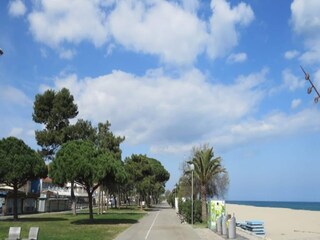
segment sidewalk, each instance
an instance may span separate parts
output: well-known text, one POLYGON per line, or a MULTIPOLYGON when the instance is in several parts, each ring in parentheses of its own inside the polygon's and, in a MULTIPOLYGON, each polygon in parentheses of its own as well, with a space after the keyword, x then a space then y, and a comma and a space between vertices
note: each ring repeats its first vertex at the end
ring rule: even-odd
MULTIPOLYGON (((210 240, 215 239, 220 240, 227 239, 215 233, 211 230, 207 228, 195 228, 189 224, 181 223, 175 211, 166 204, 164 203, 151 210, 145 217, 141 219, 138 223, 134 224, 126 230, 118 235, 115 240, 169 240, 173 239, 176 240, 210 240)), ((248 234, 242 231, 237 231, 237 240, 253 240, 262 239, 248 234)))
MULTIPOLYGON (((224 236, 218 235, 218 234, 207 228, 194 228, 194 230, 199 236, 201 240, 210 240, 214 239, 219 240, 223 240, 228 239, 224 236)), ((252 235, 241 230, 237 229, 237 235, 236 240, 262 240, 263 238, 256 236, 252 235)))
POLYGON ((176 214, 174 210, 165 204, 161 204, 154 208, 143 218, 137 223, 133 225, 123 232, 119 234, 115 240, 170 240, 172 239, 177 240, 199 240, 199 236, 193 229, 190 225, 186 224, 181 224, 179 219, 176 214))

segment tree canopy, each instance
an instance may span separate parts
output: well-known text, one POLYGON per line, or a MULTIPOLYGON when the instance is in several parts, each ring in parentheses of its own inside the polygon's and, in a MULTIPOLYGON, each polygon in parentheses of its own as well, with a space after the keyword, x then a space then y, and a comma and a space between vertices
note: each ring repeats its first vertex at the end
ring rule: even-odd
POLYGON ((96 142, 98 148, 102 151, 110 151, 114 153, 120 160, 122 151, 121 150, 120 145, 125 139, 125 137, 116 136, 110 131, 110 127, 111 125, 109 121, 104 122, 106 123, 100 123, 98 124, 96 142))
POLYGON ((89 199, 90 217, 90 221, 93 221, 92 206, 92 195, 97 188, 101 185, 115 185, 119 183, 123 183, 127 177, 121 159, 120 143, 125 139, 120 137, 116 137, 110 130, 110 122, 99 123, 98 128, 94 128, 89 121, 80 120, 70 128, 75 129, 74 136, 78 136, 79 140, 72 140, 62 145, 57 153, 55 158, 50 165, 50 175, 56 183, 61 184, 69 182, 76 182, 84 186, 87 191, 89 199))
POLYGON ((195 148, 193 151, 193 155, 191 163, 194 164, 194 176, 199 182, 201 195, 202 207, 202 221, 206 221, 207 217, 206 204, 206 198, 210 184, 215 177, 222 173, 226 173, 226 169, 222 166, 221 161, 222 161, 221 157, 215 157, 214 152, 212 146, 211 148, 205 145, 199 148, 195 148))
POLYGON ((201 200, 201 215, 202 221, 206 221, 207 217, 206 204, 206 200, 207 196, 214 197, 223 197, 228 189, 229 183, 229 178, 227 170, 222 166, 222 157, 215 157, 214 153, 213 148, 206 144, 201 146, 193 148, 190 158, 183 163, 183 174, 169 196, 169 201, 171 205, 174 204, 174 199, 173 195, 180 198, 183 197, 190 197, 192 192, 192 170, 190 165, 193 164, 194 165, 193 176, 193 198, 200 196, 201 200))
POLYGON ((21 140, 14 137, 8 137, 0 140, 0 182, 4 183, 9 186, 13 187, 14 191, 14 220, 18 219, 17 208, 17 197, 18 189, 25 185, 28 180, 34 180, 38 178, 43 178, 47 176, 47 168, 43 160, 38 153, 33 150, 28 146, 21 140))
POLYGON ((71 139, 70 132, 68 129, 70 124, 69 120, 77 116, 78 112, 77 106, 74 102, 74 99, 67 88, 63 88, 57 92, 53 90, 48 90, 41 94, 37 94, 35 98, 32 117, 36 123, 44 124, 44 129, 35 132, 36 138, 38 145, 42 148, 41 152, 43 156, 47 158, 48 160, 52 160, 55 154, 58 147, 62 144, 66 142, 71 139))
POLYGON ((74 181, 84 186, 88 194, 89 202, 89 210, 90 214, 89 217, 91 223, 93 221, 92 196, 94 192, 104 181, 107 177, 114 176, 119 176, 116 174, 120 171, 121 166, 112 152, 99 152, 93 142, 81 140, 73 140, 62 145, 51 165, 51 169, 54 180, 56 182, 64 183, 68 181, 74 181))
POLYGON ((170 176, 169 172, 168 172, 158 160, 150 158, 145 155, 139 155, 133 154, 132 156, 125 159, 125 167, 128 174, 129 183, 133 187, 138 191, 140 196, 140 200, 145 200, 150 205, 150 200, 148 196, 152 197, 154 201, 158 201, 160 194, 165 193, 165 183, 169 180, 170 176))

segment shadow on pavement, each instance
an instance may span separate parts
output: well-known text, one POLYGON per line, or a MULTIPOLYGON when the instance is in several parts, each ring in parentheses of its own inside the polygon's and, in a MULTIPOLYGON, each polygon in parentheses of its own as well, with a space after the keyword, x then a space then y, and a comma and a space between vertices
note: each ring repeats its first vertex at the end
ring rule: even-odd
POLYGON ((91 224, 89 225, 102 224, 133 224, 138 222, 138 220, 130 219, 94 219, 93 223, 91 223, 89 219, 82 219, 80 220, 72 221, 71 224, 80 225, 84 225, 91 224))
POLYGON ((172 209, 172 207, 171 207, 167 204, 162 204, 164 203, 157 205, 149 207, 150 208, 143 209, 148 212, 149 211, 159 211, 165 209, 172 209))

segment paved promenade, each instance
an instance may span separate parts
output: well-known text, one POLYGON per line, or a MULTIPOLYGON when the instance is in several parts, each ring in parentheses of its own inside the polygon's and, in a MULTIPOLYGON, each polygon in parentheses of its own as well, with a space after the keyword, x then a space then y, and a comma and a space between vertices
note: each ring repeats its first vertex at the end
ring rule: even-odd
MULTIPOLYGON (((194 228, 188 224, 181 224, 180 220, 176 214, 174 209, 170 208, 168 204, 163 203, 154 208, 150 211, 147 216, 138 221, 140 222, 133 225, 125 231, 120 234, 115 240, 208 240, 210 239, 223 240, 226 239, 216 234, 210 230, 206 228, 194 228)), ((242 235, 237 234, 237 240, 252 239, 257 239, 253 236, 247 235, 243 235, 244 233, 240 234, 242 235)))
POLYGON ((199 237, 190 225, 186 224, 181 224, 179 219, 176 215, 175 211, 171 208, 167 204, 163 203, 152 209, 147 216, 141 219, 138 223, 133 225, 128 229, 120 234, 115 240, 161 240, 165 239, 167 240, 171 239, 182 240, 199 240, 199 237))

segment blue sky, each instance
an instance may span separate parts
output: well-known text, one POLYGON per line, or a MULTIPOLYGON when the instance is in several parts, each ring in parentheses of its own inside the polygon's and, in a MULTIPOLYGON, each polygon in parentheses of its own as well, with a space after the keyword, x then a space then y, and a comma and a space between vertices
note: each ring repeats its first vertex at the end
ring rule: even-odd
POLYGON ((181 163, 189 157, 193 146, 207 143, 214 147, 216 156, 221 156, 230 176, 230 186, 227 198, 233 200, 269 200, 320 201, 319 181, 320 157, 320 117, 319 106, 313 103, 314 93, 307 95, 306 90, 309 86, 300 68, 301 64, 309 73, 316 86, 320 86, 320 0, 279 0, 262 1, 258 0, 238 1, 214 0, 210 1, 184 0, 163 1, 159 0, 132 1, 98 0, 36 0, 30 1, 17 0, 0 2, 0 47, 5 52, 0 58, 0 137, 15 136, 22 139, 34 149, 38 149, 33 132, 41 127, 32 121, 33 102, 35 95, 49 88, 58 90, 66 86, 74 96, 79 108, 79 117, 96 123, 110 120, 113 133, 127 137, 122 146, 124 157, 138 152, 159 159, 172 175, 166 186, 171 190, 181 175, 181 163))

